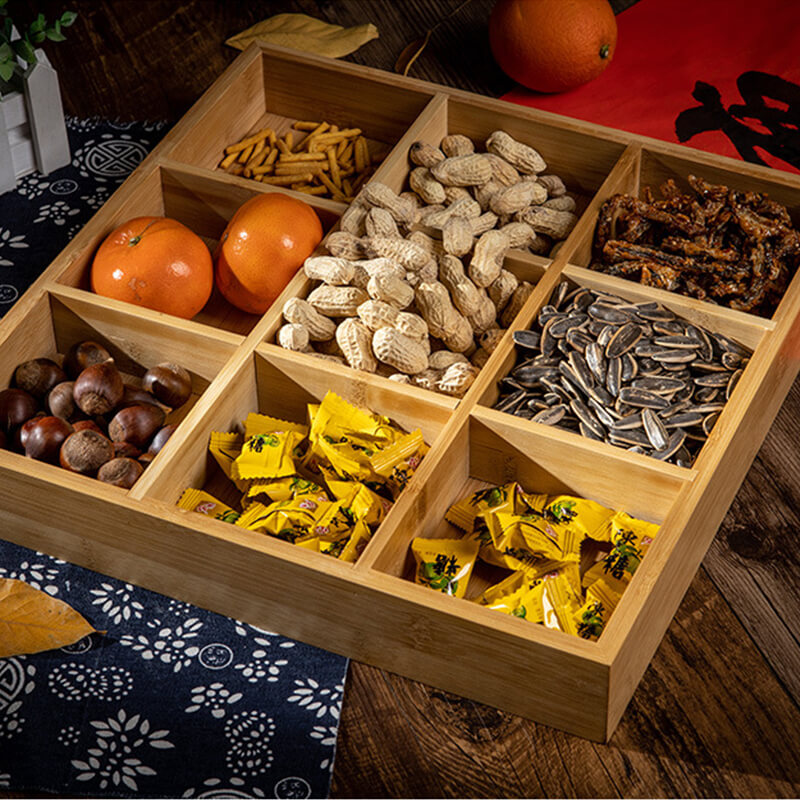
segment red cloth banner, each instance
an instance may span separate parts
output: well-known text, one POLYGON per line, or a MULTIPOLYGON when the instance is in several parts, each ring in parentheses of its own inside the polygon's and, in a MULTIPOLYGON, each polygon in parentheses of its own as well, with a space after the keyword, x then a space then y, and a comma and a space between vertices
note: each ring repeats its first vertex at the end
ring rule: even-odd
POLYGON ((800 172, 800 2, 794 0, 669 0, 643 0, 617 17, 619 31, 617 48, 611 65, 595 80, 567 93, 545 95, 518 87, 502 98, 510 101, 636 133, 794 172, 800 172))

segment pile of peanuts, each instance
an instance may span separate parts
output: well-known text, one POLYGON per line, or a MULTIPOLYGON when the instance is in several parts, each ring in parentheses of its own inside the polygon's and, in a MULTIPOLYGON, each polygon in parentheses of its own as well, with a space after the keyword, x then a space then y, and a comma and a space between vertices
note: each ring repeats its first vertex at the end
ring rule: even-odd
POLYGON ((553 243, 564 240, 576 222, 575 205, 558 176, 542 174, 547 166, 538 151, 497 130, 486 141, 487 153, 475 153, 473 141, 462 135, 446 135, 439 148, 424 142, 413 143, 408 156, 414 165, 409 177, 410 190, 397 194, 386 185, 373 180, 365 186, 342 217, 339 230, 326 237, 327 255, 309 257, 303 266, 307 278, 320 282, 305 299, 293 298, 283 306, 284 325, 278 330, 277 341, 283 348, 310 353, 397 381, 459 397, 465 393, 535 287, 502 267, 509 248, 527 248, 535 252, 551 252, 553 243))

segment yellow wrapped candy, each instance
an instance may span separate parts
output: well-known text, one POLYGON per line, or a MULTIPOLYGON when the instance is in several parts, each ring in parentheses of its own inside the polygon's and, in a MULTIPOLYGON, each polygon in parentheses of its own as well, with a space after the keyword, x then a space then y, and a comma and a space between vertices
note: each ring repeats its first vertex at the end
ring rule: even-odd
POLYGON ((285 431, 276 433, 262 433, 254 435, 245 441, 241 453, 234 462, 237 475, 243 479, 265 479, 285 477, 295 475, 297 470, 294 460, 294 448, 304 439, 299 431, 285 431))
POLYGON ((587 587, 600 578, 616 581, 627 586, 659 529, 659 525, 636 519, 623 512, 617 512, 610 520, 610 538, 612 549, 605 558, 594 565, 584 574, 583 586, 587 587))
POLYGON ((272 502, 287 500, 306 494, 311 495, 320 502, 329 500, 323 488, 319 485, 298 475, 293 475, 280 478, 261 480, 254 480, 243 498, 243 505, 247 506, 253 502, 260 502, 267 505, 272 502))
POLYGON ((187 488, 177 503, 180 508, 192 511, 229 523, 235 523, 239 518, 241 514, 204 491, 192 488, 187 488))
POLYGON ((236 523, 240 527, 269 534, 281 539, 295 543, 300 539, 312 536, 318 536, 314 529, 318 521, 332 504, 328 501, 320 504, 306 496, 300 496, 288 501, 275 502, 267 506, 259 503, 252 503, 236 523))
POLYGON ((376 475, 385 480, 395 498, 401 493, 418 467, 423 457, 427 454, 428 450, 421 431, 417 430, 399 438, 390 446, 371 457, 370 462, 372 469, 376 475))
POLYGON ((575 614, 575 622, 578 635, 586 639, 597 640, 602 632, 610 617, 616 608, 622 595, 617 591, 604 579, 598 579, 587 590, 585 602, 575 614))
POLYGON ((505 511, 509 513, 515 513, 519 511, 518 500, 518 493, 522 491, 516 481, 512 483, 480 490, 452 505, 445 514, 445 520, 469 533, 473 531, 475 521, 477 517, 485 512, 505 511))
POLYGON ((251 412, 247 417, 244 423, 245 433, 244 432, 245 439, 249 439, 258 434, 275 433, 281 433, 290 431, 300 433, 302 438, 306 438, 308 435, 309 427, 305 425, 272 417, 267 415, 251 412))
POLYGON ((245 492, 249 486, 249 481, 241 479, 236 470, 235 460, 240 455, 244 442, 244 435, 234 432, 212 432, 210 436, 209 451, 224 473, 237 487, 240 491, 245 492))
POLYGON ((367 524, 362 520, 358 520, 355 525, 338 559, 350 563, 355 563, 371 538, 372 534, 367 524))
POLYGON ((564 495, 549 498, 543 512, 545 519, 576 531, 580 540, 587 537, 603 541, 609 541, 608 524, 614 514, 614 511, 588 499, 564 495))
POLYGON ((541 585, 542 589, 542 595, 541 599, 543 616, 542 622, 546 627, 559 630, 572 635, 577 635, 577 625, 575 616, 581 605, 583 599, 573 588, 565 575, 558 575, 557 577, 544 580, 541 585))
POLYGON ((412 541, 412 551, 416 559, 415 582, 455 597, 464 597, 468 582, 478 553, 478 543, 460 539, 427 539, 418 537, 412 541))
POLYGON ((337 500, 341 500, 345 507, 349 508, 355 520, 362 520, 369 525, 377 525, 381 523, 392 506, 392 503, 379 495, 363 483, 328 479, 326 482, 329 490, 337 500))

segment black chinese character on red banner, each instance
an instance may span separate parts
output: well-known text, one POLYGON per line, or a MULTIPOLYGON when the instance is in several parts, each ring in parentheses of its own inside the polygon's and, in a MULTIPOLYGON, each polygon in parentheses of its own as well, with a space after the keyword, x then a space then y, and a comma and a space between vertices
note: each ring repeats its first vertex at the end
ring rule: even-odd
POLYGON ((687 109, 679 114, 675 122, 675 129, 678 140, 683 143, 699 133, 710 131, 720 131, 726 135, 744 159, 753 163, 766 164, 757 151, 757 147, 800 170, 800 86, 777 76, 758 71, 746 71, 737 78, 737 87, 745 103, 731 105, 726 109, 722 102, 720 92, 708 83, 697 81, 692 95, 701 105, 687 109))

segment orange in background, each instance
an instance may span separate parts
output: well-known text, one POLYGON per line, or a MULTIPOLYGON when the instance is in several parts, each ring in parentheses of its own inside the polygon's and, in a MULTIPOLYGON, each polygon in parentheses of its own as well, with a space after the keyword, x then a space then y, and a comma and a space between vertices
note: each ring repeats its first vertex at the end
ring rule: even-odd
POLYGON ((242 205, 228 223, 215 253, 217 285, 224 297, 236 307, 248 313, 263 314, 283 290, 297 271, 318 245, 323 237, 322 225, 314 209, 302 201, 278 192, 272 192, 256 196, 242 205))
POLYGON ((574 88, 595 78, 603 72, 613 58, 617 37, 617 26, 614 14, 608 0, 498 0, 491 13, 489 24, 490 45, 496 61, 503 71, 520 84, 536 91, 552 93, 574 88))
POLYGON ((188 319, 196 315, 204 306, 210 297, 213 287, 213 267, 210 252, 203 240, 180 222, 166 217, 139 217, 126 222, 111 233, 100 246, 93 260, 90 277, 91 287, 97 294, 188 319))

